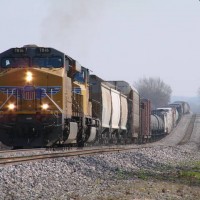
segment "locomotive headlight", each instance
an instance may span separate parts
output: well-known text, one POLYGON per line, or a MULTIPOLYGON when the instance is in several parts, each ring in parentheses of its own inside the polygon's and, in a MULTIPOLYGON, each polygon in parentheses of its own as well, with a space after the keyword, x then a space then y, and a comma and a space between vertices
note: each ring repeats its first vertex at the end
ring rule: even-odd
POLYGON ((8 105, 8 109, 10 110, 14 110, 15 108, 15 104, 11 103, 8 105))
POLYGON ((26 80, 27 82, 31 82, 33 78, 32 75, 32 73, 28 71, 26 74, 26 80))
POLYGON ((42 104, 42 106, 41 106, 43 110, 46 110, 50 107, 49 106, 48 104, 42 104))

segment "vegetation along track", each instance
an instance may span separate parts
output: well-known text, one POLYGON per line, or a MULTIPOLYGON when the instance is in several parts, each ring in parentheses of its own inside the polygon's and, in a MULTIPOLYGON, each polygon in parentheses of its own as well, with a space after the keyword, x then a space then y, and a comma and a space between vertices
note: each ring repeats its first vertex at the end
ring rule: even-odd
POLYGON ((190 139, 193 131, 194 125, 194 123, 196 119, 196 114, 194 114, 191 119, 187 129, 183 138, 178 144, 179 145, 183 145, 187 143, 187 141, 188 143, 190 139))

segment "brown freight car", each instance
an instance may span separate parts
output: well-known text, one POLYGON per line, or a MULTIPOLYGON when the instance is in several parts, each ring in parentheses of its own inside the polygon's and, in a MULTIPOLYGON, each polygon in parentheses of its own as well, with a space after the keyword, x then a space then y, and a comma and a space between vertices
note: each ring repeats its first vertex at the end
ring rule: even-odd
POLYGON ((151 101, 147 99, 141 99, 140 106, 140 133, 139 142, 141 143, 145 143, 149 141, 151 137, 151 131, 150 127, 151 123, 151 101))

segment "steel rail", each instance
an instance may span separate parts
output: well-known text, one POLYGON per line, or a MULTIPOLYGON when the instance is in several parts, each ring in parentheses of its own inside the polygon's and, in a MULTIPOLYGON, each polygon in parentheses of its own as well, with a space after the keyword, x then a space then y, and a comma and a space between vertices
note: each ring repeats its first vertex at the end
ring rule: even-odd
POLYGON ((19 156, 13 157, 4 157, 0 158, 0 165, 14 164, 26 162, 30 161, 34 161, 41 160, 58 158, 65 157, 84 156, 97 154, 110 153, 126 151, 135 150, 145 148, 151 148, 160 146, 161 147, 170 147, 166 145, 161 145, 155 146, 151 145, 140 145, 142 146, 134 147, 113 147, 105 148, 105 149, 101 147, 102 148, 91 149, 83 150, 85 149, 80 150, 76 150, 64 152, 50 152, 46 154, 34 155, 19 156))
POLYGON ((34 152, 39 151, 44 151, 47 149, 45 148, 36 148, 32 149, 10 149, 4 150, 6 149, 0 150, 0 155, 7 153, 17 153, 20 152, 18 153, 23 152, 27 152, 36 151, 34 152))

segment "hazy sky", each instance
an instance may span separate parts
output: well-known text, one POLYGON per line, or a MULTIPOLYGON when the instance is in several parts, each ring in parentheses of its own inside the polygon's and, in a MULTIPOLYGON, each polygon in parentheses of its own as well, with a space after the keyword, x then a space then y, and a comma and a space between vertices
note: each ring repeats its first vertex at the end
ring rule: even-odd
POLYGON ((200 87, 200 0, 16 0, 0 0, 1 5, 0 18, 0 52, 13 47, 20 47, 26 44, 36 44, 39 46, 44 46, 53 47, 64 52, 68 55, 77 60, 85 67, 91 69, 93 73, 106 80, 124 80, 128 82, 132 85, 141 78, 146 77, 160 77, 166 84, 170 85, 173 91, 172 95, 191 96, 196 96, 198 87, 200 87))

